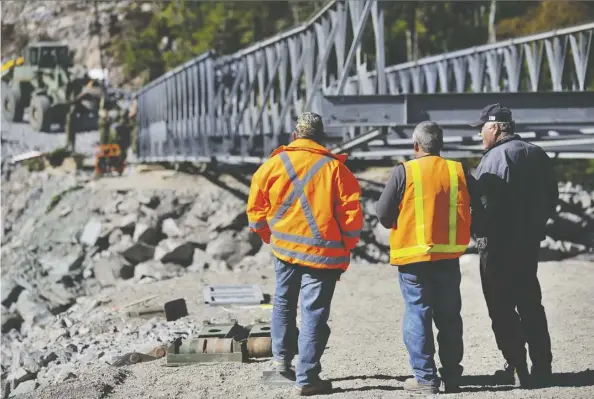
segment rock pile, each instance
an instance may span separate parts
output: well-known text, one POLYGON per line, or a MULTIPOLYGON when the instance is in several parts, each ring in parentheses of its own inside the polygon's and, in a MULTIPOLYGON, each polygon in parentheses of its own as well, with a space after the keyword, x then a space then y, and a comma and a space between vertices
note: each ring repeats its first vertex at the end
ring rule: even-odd
MULTIPOLYGON (((108 287, 129 282, 142 284, 174 277, 190 272, 244 270, 256 264, 270 263, 269 253, 259 253, 262 244, 258 237, 249 232, 244 201, 207 181, 199 187, 174 190, 101 190, 84 174, 51 175, 47 171, 30 173, 24 168, 15 168, 8 181, 2 183, 2 293, 2 373, 14 386, 36 378, 37 386, 67 377, 69 372, 46 371, 82 358, 81 362, 111 359, 112 352, 121 354, 121 347, 133 347, 124 336, 142 335, 146 343, 148 334, 158 342, 169 342, 171 323, 166 327, 155 324, 122 333, 116 348, 111 348, 116 331, 106 330, 112 336, 104 341, 99 338, 102 332, 90 331, 87 325, 93 317, 94 303, 86 298, 108 287)), ((193 328, 184 321, 173 330, 187 330, 193 328)), ((96 314, 99 319, 106 315, 96 314)))
POLYGON ((578 255, 587 258, 594 259, 594 192, 588 192, 578 185, 574 185, 570 182, 559 184, 559 203, 557 207, 557 214, 547 222, 547 239, 541 243, 541 260, 557 260, 578 255))

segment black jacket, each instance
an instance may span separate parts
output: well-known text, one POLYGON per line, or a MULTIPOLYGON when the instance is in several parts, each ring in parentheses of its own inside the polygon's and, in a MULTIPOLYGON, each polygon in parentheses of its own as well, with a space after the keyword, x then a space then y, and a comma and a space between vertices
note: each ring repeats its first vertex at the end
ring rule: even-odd
POLYGON ((524 141, 517 134, 505 138, 486 151, 475 173, 479 186, 485 219, 478 237, 487 237, 490 247, 492 242, 506 245, 523 244, 532 244, 545 238, 546 222, 555 210, 558 199, 558 187, 554 178, 552 162, 546 153, 540 147, 524 141))

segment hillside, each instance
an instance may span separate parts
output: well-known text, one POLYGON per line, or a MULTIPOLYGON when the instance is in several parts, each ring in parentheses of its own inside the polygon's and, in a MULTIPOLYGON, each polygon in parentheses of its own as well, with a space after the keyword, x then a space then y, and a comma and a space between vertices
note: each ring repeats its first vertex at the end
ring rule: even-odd
MULTIPOLYGON (((101 39, 105 67, 109 69, 111 82, 117 86, 125 85, 137 87, 189 59, 212 48, 219 54, 229 54, 307 20, 327 2, 320 0, 305 2, 292 0, 271 2, 239 1, 235 2, 161 1, 124 0, 96 2, 101 29, 101 39)), ((385 13, 385 42, 390 44, 386 49, 386 66, 444 52, 484 44, 491 40, 500 40, 588 22, 594 20, 594 3, 585 1, 506 2, 493 0, 472 2, 382 2, 385 13)), ((76 60, 90 68, 100 68, 99 39, 94 33, 95 2, 86 0, 77 1, 67 0, 20 0, 2 2, 2 59, 13 56, 21 51, 27 42, 42 39, 64 40, 76 51, 76 60)), ((374 63, 373 32, 365 31, 363 38, 363 47, 370 64, 374 63)))

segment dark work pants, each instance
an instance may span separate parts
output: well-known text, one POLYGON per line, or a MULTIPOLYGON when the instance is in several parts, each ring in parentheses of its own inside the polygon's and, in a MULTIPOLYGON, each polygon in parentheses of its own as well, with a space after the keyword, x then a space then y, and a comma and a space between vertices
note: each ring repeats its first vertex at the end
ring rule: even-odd
POLYGON ((528 344, 529 352, 533 366, 533 371, 550 371, 552 359, 551 346, 545 310, 541 303, 542 297, 540 285, 537 276, 539 244, 530 247, 514 248, 507 246, 488 247, 480 252, 480 267, 482 286, 497 344, 508 364, 514 366, 526 364, 526 343, 528 344))

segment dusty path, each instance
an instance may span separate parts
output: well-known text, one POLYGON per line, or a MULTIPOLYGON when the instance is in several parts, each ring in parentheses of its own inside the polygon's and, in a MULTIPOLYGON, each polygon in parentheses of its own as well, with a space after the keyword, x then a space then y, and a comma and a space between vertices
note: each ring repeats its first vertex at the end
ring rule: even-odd
MULTIPOLYGON (((594 318, 591 313, 594 303, 594 263, 579 261, 549 262, 541 264, 539 274, 544 295, 544 302, 549 319, 554 355, 555 387, 528 391, 505 386, 495 386, 489 375, 504 363, 495 345, 479 281, 477 256, 465 255, 462 260, 463 266, 462 291, 465 347, 463 393, 447 397, 483 398, 594 398, 594 318)), ((403 380, 411 374, 401 335, 403 305, 397 282, 397 269, 377 264, 373 265, 352 265, 337 286, 330 322, 332 333, 323 361, 323 376, 334 380, 335 392, 327 397, 346 398, 389 398, 410 396, 402 390, 403 380)), ((161 361, 139 364, 125 368, 129 375, 105 397, 113 398, 205 398, 285 398, 291 395, 288 388, 273 388, 259 384, 260 373, 270 364, 266 361, 235 365, 188 366, 183 368, 169 368, 161 361)), ((273 293, 274 277, 271 268, 254 270, 248 273, 190 274, 183 278, 144 285, 132 286, 124 290, 102 293, 112 298, 112 304, 123 303, 149 295, 158 295, 157 302, 182 296, 186 298, 191 316, 199 320, 215 317, 237 317, 240 322, 250 322, 255 315, 269 316, 270 310, 236 310, 231 313, 219 308, 206 307, 202 303, 202 288, 205 283, 261 283, 267 292, 273 293)), ((45 391, 39 397, 67 397, 66 392, 76 389, 81 382, 73 381, 45 391)))

